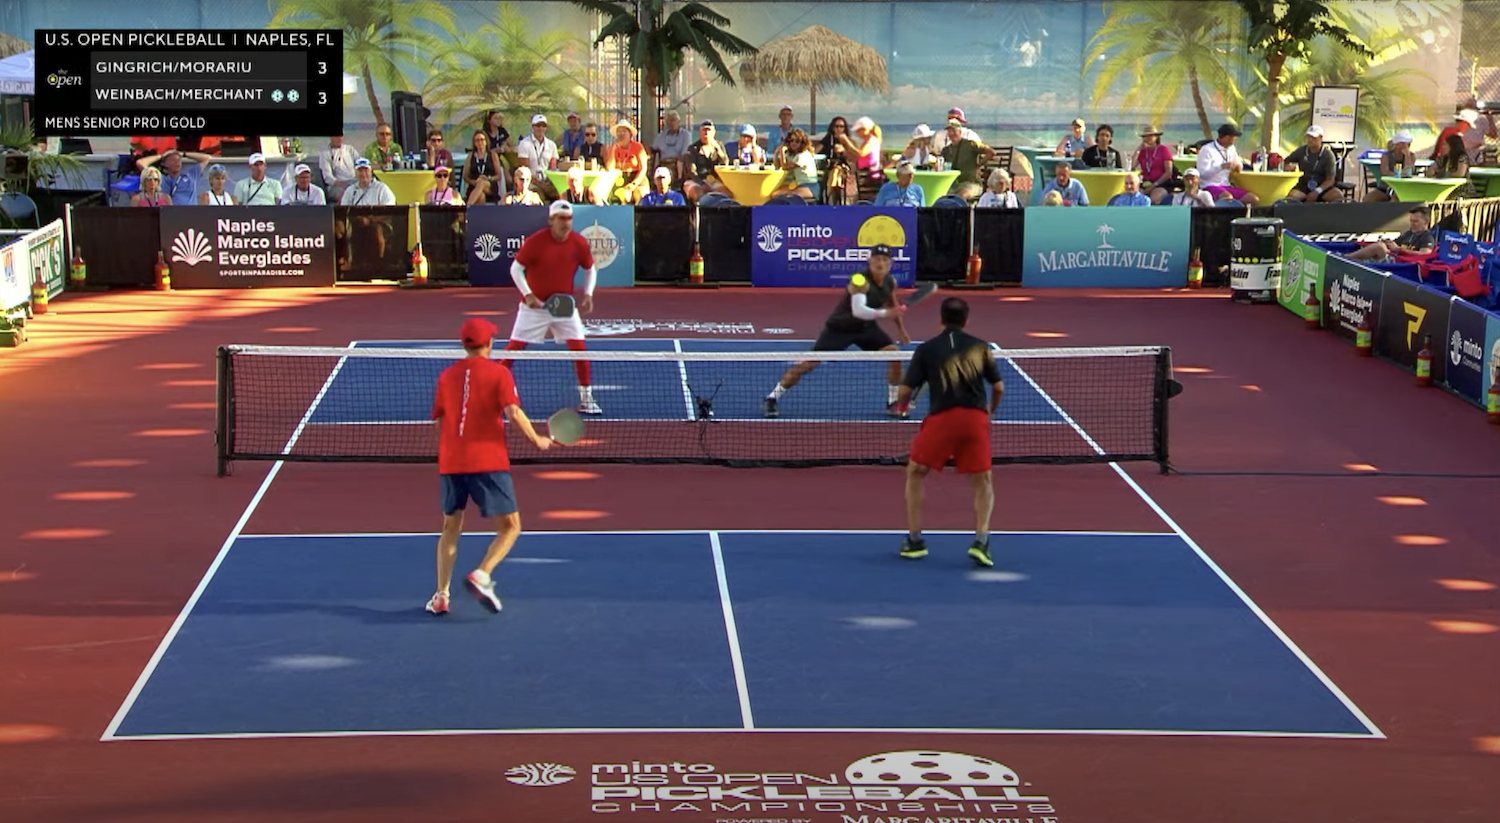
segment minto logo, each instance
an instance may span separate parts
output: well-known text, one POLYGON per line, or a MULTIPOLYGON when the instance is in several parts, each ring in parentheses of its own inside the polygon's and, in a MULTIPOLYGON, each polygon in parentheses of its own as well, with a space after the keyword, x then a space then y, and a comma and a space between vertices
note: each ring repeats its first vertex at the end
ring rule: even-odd
POLYGON ((1412 347, 1414 339, 1421 326, 1427 312, 1426 309, 1414 304, 1407 302, 1402 302, 1408 319, 1407 345, 1409 349, 1412 347))
POLYGON ((599 225, 596 221, 593 225, 582 230, 580 234, 588 241, 597 269, 604 269, 613 263, 619 254, 622 245, 615 234, 607 228, 599 225))
POLYGON ((172 262, 181 262, 188 266, 195 266, 201 263, 211 261, 213 250, 206 236, 197 230, 190 228, 178 234, 171 244, 172 262))
POLYGON ((485 233, 475 239, 474 244, 476 254, 483 262, 492 262, 500 257, 503 245, 499 238, 490 233, 485 233))
POLYGON ((782 234, 780 228, 774 225, 764 225, 757 234, 757 245, 764 252, 771 253, 780 249, 782 245, 782 234))
POLYGON ((1449 351, 1450 362, 1455 366, 1459 365, 1462 359, 1464 338, 1459 330, 1453 330, 1450 340, 1449 351))
POLYGON ((508 770, 504 774, 511 783, 526 786, 556 786, 571 782, 576 776, 576 771, 571 767, 565 765, 552 763, 535 763, 519 765, 508 770))

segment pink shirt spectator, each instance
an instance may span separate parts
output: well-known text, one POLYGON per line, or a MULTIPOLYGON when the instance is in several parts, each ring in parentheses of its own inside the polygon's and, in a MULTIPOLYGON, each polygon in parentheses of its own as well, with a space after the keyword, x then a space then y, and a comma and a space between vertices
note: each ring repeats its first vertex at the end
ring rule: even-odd
POLYGON ((860 148, 860 153, 857 165, 859 171, 868 173, 872 177, 881 177, 883 165, 881 151, 881 142, 879 138, 871 134, 860 148))
POLYGON ((1168 174, 1172 168, 1173 155, 1170 148, 1161 143, 1139 154, 1143 182, 1155 182, 1168 174))

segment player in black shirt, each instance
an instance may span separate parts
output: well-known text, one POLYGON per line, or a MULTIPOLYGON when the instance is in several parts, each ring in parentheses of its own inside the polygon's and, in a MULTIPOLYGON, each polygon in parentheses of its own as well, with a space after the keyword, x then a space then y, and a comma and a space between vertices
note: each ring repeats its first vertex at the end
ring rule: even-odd
POLYGON ((900 550, 901 557, 916 559, 928 554, 920 529, 926 476, 931 469, 940 472, 951 458, 959 474, 968 474, 974 493, 976 537, 967 554, 979 565, 993 566, 989 550, 989 526, 994 500, 992 480, 991 419, 1000 404, 1004 386, 988 342, 963 332, 969 315, 968 303, 957 297, 944 300, 939 311, 944 332, 921 344, 914 353, 899 390, 898 405, 904 411, 915 391, 925 384, 930 388, 929 409, 913 442, 906 475, 905 492, 909 533, 900 550), (994 388, 987 393, 986 382, 994 388))
MULTIPOLYGON (((853 346, 865 351, 896 350, 898 345, 877 323, 878 318, 893 318, 903 344, 911 342, 901 319, 907 308, 895 300, 896 282, 890 274, 892 263, 890 246, 878 245, 871 248, 866 272, 854 274, 813 347, 813 351, 843 351, 853 346)), ((764 402, 765 417, 779 417, 778 400, 807 374, 820 364, 816 361, 805 361, 788 369, 764 402)), ((901 377, 900 362, 892 360, 889 366, 887 412, 893 416, 906 416, 897 409, 897 394, 901 377)))

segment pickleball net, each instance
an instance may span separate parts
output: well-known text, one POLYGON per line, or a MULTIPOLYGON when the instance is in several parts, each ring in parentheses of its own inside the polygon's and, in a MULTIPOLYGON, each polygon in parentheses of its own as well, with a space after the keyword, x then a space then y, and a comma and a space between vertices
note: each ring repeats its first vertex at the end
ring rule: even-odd
MULTIPOLYGON (((927 391, 922 391, 905 419, 889 416, 887 378, 891 360, 905 367, 911 351, 818 353, 819 366, 779 400, 776 418, 765 417, 764 401, 788 367, 810 358, 809 353, 780 351, 704 352, 527 350, 492 354, 510 362, 524 410, 538 427, 556 410, 578 406, 574 360, 590 361, 592 391, 604 414, 584 417, 588 429, 578 445, 541 452, 514 431, 508 441, 514 464, 704 464, 737 467, 801 467, 904 463, 912 440, 927 410, 927 391)), ((220 475, 240 460, 375 463, 432 463, 437 461, 438 430, 431 417, 436 382, 442 370, 464 356, 461 349, 332 348, 233 345, 219 348, 216 440, 220 475)), ((1167 468, 1168 399, 1173 392, 1170 351, 1167 347, 993 349, 1006 389, 990 430, 996 463, 1081 463, 1154 461, 1167 468)))

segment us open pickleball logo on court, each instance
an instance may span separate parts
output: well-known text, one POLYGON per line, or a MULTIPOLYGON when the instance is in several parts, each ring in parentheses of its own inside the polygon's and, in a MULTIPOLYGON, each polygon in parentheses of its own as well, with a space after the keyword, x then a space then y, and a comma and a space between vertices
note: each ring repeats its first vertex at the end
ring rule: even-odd
POLYGON ((492 262, 499 258, 504 245, 500 239, 491 233, 485 233, 475 239, 474 244, 475 253, 481 261, 492 262))
POLYGON ((921 786, 955 785, 968 786, 1019 786, 1021 782, 1016 772, 1000 763, 966 754, 935 751, 900 751, 868 756, 850 765, 846 771, 846 779, 852 785, 888 785, 921 786))
POLYGON ((171 245, 172 262, 180 262, 190 267, 212 260, 213 250, 206 236, 202 233, 195 229, 190 228, 176 235, 171 245))
POLYGON ((774 225, 764 225, 757 234, 757 245, 763 251, 769 253, 775 252, 782 247, 782 233, 780 228, 774 225))
POLYGON ((524 786, 556 786, 568 783, 576 777, 576 771, 571 766, 544 762, 520 765, 505 771, 505 777, 512 783, 524 786))

